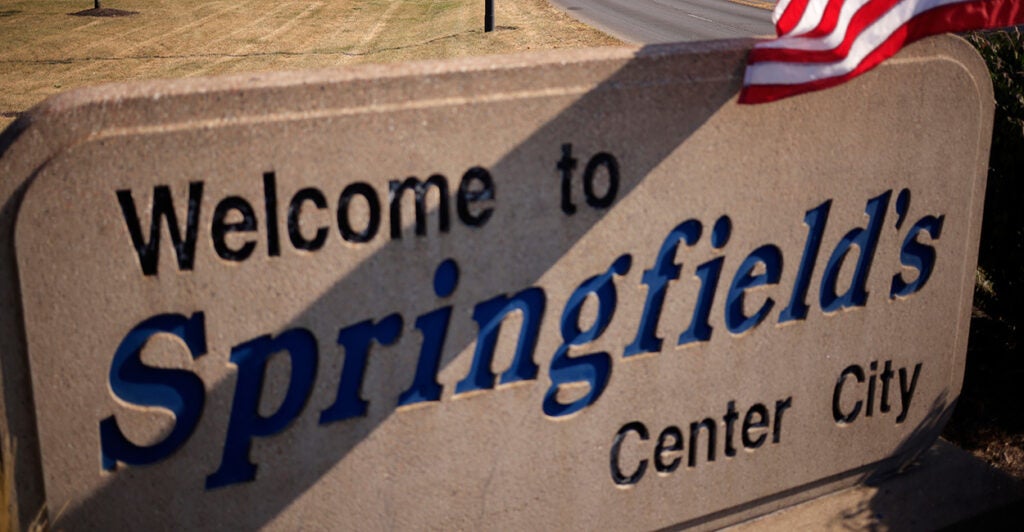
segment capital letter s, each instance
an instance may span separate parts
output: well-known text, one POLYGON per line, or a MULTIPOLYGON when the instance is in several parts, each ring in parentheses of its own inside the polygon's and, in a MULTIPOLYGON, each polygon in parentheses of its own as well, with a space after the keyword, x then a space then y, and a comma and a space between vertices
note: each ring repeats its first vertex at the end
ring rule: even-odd
POLYGON ((204 406, 205 392, 202 380, 192 372, 183 370, 151 367, 142 363, 141 354, 146 343, 154 336, 161 333, 173 335, 181 338, 194 360, 206 353, 204 313, 198 312, 188 318, 179 314, 162 314, 147 319, 135 326, 124 338, 114 354, 109 376, 109 384, 112 391, 120 400, 137 405, 161 407, 171 411, 175 417, 174 427, 162 441, 149 446, 138 446, 125 437, 113 415, 99 422, 102 466, 104 470, 115 470, 118 461, 131 465, 151 464, 164 459, 183 445, 194 432, 204 406))

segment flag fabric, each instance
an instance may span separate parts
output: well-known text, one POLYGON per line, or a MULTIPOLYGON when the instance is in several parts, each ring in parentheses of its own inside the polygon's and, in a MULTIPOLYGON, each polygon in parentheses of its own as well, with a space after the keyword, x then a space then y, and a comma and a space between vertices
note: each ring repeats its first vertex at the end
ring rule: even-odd
POLYGON ((873 68, 907 44, 933 34, 1005 27, 1024 23, 1024 0, 780 0, 772 14, 778 37, 755 45, 748 57, 743 87, 739 99, 739 103, 763 103, 838 85, 873 68))

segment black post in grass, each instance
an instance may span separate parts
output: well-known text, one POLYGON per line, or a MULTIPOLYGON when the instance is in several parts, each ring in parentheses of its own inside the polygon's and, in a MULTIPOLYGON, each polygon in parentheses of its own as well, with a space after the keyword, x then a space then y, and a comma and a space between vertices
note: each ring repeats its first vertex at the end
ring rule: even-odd
POLYGON ((494 27, 494 0, 485 0, 485 21, 484 19, 485 32, 489 32, 493 31, 494 27))

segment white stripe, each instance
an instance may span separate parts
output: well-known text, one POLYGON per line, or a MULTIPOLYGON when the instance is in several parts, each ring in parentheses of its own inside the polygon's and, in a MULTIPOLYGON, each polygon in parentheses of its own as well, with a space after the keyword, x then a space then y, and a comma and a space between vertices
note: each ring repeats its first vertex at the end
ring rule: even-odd
POLYGON ((824 9, 827 4, 827 0, 809 0, 800 20, 786 35, 798 35, 809 31, 817 27, 820 23, 824 13, 824 9))
MULTIPOLYGON (((774 40, 758 44, 756 48, 777 49, 781 48, 805 51, 819 51, 828 50, 838 47, 846 37, 846 31, 852 18, 869 0, 854 0, 843 5, 835 28, 829 35, 813 38, 795 36, 784 36, 774 40)), ((894 6, 884 15, 879 20, 890 15, 910 18, 931 9, 945 5, 974 0, 905 0, 894 6), (904 15, 909 10, 913 10, 910 14, 904 15)))
POLYGON ((764 48, 773 49, 782 48, 804 50, 826 50, 834 48, 840 44, 845 37, 847 27, 854 14, 871 0, 851 0, 843 3, 836 26, 831 33, 825 36, 812 38, 801 37, 795 31, 774 40, 758 44, 756 48, 764 48))
POLYGON ((842 60, 831 63, 763 62, 748 65, 745 75, 744 85, 795 85, 845 75, 852 71, 873 51, 888 39, 894 31, 917 15, 936 7, 972 2, 977 0, 932 0, 920 1, 908 0, 899 4, 866 28, 855 40, 847 56, 842 60))
POLYGON ((776 5, 773 11, 772 16, 772 20, 773 24, 777 25, 778 21, 781 17, 790 4, 790 0, 779 0, 776 5))

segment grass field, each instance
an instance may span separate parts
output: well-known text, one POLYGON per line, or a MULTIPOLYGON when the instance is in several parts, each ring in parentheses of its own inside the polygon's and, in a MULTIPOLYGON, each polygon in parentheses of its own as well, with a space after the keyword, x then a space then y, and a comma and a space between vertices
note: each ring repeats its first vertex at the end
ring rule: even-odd
POLYGON ((53 94, 75 87, 115 81, 199 76, 248 71, 308 69, 369 62, 385 62, 506 53, 528 50, 618 44, 614 39, 575 21, 543 0, 496 0, 496 32, 483 33, 483 0, 217 0, 105 0, 102 7, 139 12, 127 17, 93 17, 68 15, 93 7, 92 0, 1 0, 0 5, 0 130, 25 110, 53 94))
MULTIPOLYGON (((483 1, 479 0, 145 0, 104 0, 103 8, 138 12, 126 17, 94 17, 69 15, 93 7, 93 0, 0 0, 0 131, 9 125, 18 115, 49 96, 77 87, 129 80, 190 77, 240 72, 311 69, 370 62, 388 62, 508 53, 532 50, 621 44, 617 40, 575 21, 543 0, 496 0, 496 32, 483 33, 483 1)), ((0 482, 0 531, 9 523, 7 495, 2 488, 13 481, 0 482)), ((12 472, 0 467, 0 478, 12 472)))

